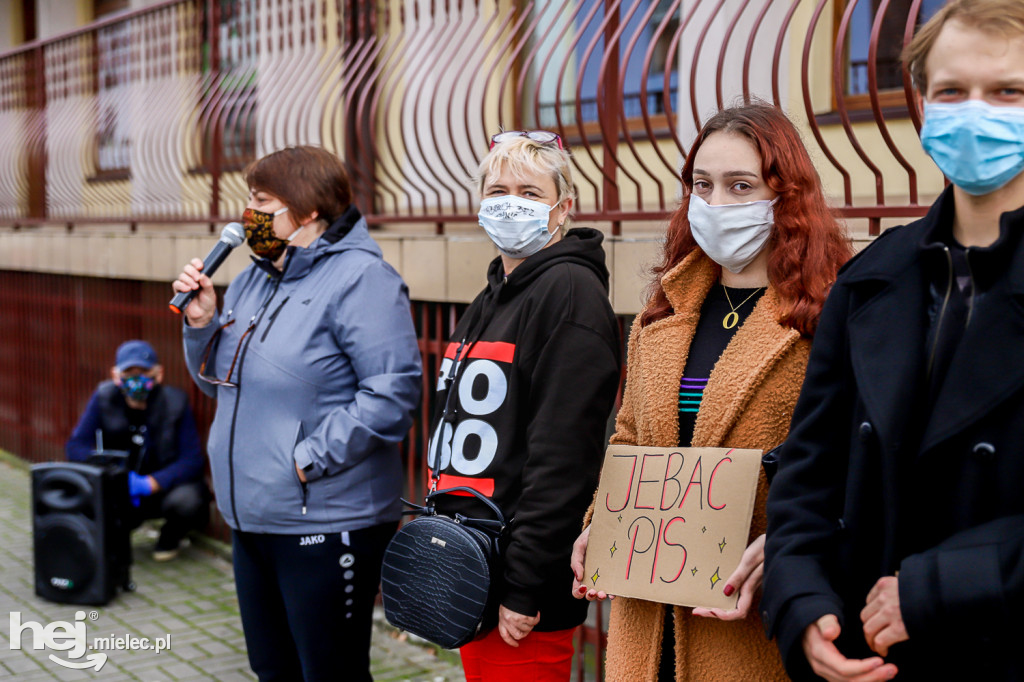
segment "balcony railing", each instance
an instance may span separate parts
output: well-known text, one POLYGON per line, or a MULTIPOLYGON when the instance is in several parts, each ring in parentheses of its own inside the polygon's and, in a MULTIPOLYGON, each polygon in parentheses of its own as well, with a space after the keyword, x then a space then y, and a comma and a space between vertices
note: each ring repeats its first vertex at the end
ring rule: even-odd
POLYGON ((0 53, 0 225, 97 222, 216 222, 239 215, 246 194, 239 170, 259 155, 290 144, 318 144, 338 153, 348 164, 358 203, 371 222, 435 226, 475 220, 476 195, 469 181, 494 130, 542 127, 557 130, 572 146, 581 195, 577 206, 580 220, 608 221, 616 233, 625 221, 663 219, 678 201, 680 162, 702 120, 720 106, 753 96, 777 103, 800 125, 841 215, 871 221, 921 215, 919 177, 923 164, 911 123, 919 125, 907 78, 897 90, 878 91, 879 45, 908 38, 923 0, 884 0, 872 20, 867 62, 853 65, 867 94, 848 95, 847 34, 856 1, 838 7, 827 0, 561 0, 543 3, 501 0, 173 0, 112 16, 90 26, 0 53))

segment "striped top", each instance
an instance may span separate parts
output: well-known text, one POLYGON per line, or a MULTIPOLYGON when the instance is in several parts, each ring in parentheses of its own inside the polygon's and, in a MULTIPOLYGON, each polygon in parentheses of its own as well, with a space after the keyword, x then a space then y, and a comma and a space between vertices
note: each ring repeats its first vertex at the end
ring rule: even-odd
POLYGON ((740 320, 729 329, 722 324, 724 319, 732 310, 721 285, 715 285, 709 292, 701 308, 700 319, 696 328, 684 371, 680 381, 678 401, 679 423, 679 445, 683 447, 690 446, 705 389, 714 366, 765 290, 753 289, 729 288, 729 297, 734 303, 745 302, 735 310, 740 320))

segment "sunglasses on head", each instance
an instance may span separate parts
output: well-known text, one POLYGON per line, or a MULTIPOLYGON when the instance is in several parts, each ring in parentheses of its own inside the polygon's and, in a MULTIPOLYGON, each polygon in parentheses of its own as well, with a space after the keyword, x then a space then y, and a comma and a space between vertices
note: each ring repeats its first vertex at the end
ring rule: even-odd
POLYGON ((497 144, 510 141, 520 137, 527 137, 532 140, 541 144, 556 144, 559 150, 563 149, 562 139, 557 133, 541 130, 534 130, 530 131, 506 131, 496 134, 491 137, 490 150, 497 144))

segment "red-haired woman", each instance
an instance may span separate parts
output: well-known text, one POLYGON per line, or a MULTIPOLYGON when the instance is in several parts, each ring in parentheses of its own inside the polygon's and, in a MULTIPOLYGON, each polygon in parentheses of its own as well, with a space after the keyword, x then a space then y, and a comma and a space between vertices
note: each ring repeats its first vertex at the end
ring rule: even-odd
MULTIPOLYGON (((826 203, 818 176, 794 126, 779 109, 762 103, 721 110, 705 124, 689 153, 681 173, 685 192, 681 205, 671 218, 661 264, 654 268, 648 303, 634 324, 629 338, 627 384, 611 443, 628 445, 756 448, 767 451, 783 442, 803 379, 811 341, 828 289, 852 249, 826 203)), ((617 598, 612 605, 607 650, 608 680, 787 680, 777 648, 767 640, 753 602, 762 581, 768 481, 761 472, 749 542, 739 567, 727 580, 724 594, 740 593, 735 610, 682 608, 636 599, 617 598)), ((573 548, 574 596, 595 600, 608 596, 580 584, 589 525, 573 548)))

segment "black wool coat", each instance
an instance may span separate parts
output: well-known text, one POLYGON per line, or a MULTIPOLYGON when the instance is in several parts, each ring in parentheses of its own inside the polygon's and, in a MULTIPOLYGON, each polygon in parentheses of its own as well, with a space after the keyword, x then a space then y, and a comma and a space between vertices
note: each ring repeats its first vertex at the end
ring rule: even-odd
POLYGON ((866 646, 860 615, 871 587, 882 577, 898 574, 900 607, 910 640, 893 646, 887 659, 899 666, 898 680, 1024 680, 1024 658, 1018 647, 1024 627, 1024 367, 1024 208, 1001 216, 999 240, 990 247, 967 250, 975 289, 969 320, 938 390, 928 391, 929 332, 941 315, 953 267, 941 239, 951 231, 954 198, 950 187, 921 221, 887 231, 842 271, 825 305, 814 341, 806 377, 768 503, 768 533, 762 614, 770 635, 775 633, 790 675, 796 680, 813 678, 800 644, 804 628, 826 613, 838 614, 843 629, 836 646, 849 658, 875 656, 866 646))

